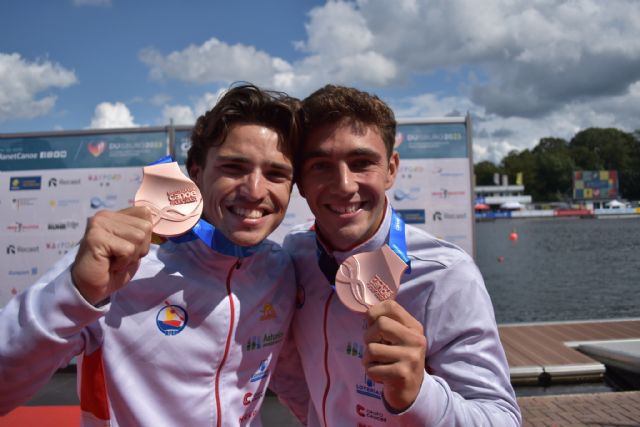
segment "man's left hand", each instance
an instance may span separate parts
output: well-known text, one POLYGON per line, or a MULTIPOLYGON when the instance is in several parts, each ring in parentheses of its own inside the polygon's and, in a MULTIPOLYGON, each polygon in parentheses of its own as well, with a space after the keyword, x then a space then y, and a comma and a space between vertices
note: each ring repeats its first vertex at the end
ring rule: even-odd
POLYGON ((364 341, 366 349, 363 360, 368 376, 375 381, 384 384, 384 398, 388 406, 399 412, 404 411, 414 402, 419 392, 423 380, 427 347, 427 342, 422 324, 412 316, 401 306, 392 299, 370 307, 367 313, 368 328, 364 336, 364 341))

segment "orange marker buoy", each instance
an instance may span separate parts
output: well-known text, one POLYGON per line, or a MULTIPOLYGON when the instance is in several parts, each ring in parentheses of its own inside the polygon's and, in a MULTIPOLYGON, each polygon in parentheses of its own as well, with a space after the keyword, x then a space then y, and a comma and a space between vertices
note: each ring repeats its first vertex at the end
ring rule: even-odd
POLYGON ((519 236, 515 230, 512 230, 512 231, 509 236, 509 240, 513 241, 517 241, 519 236))

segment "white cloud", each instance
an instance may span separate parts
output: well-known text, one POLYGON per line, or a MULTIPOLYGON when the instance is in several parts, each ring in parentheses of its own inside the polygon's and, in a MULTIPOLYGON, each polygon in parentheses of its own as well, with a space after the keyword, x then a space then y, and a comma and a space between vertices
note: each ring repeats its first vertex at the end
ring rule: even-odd
MULTIPOLYGON (((640 2, 632 0, 605 2, 597 0, 432 0, 330 0, 308 12, 306 39, 294 42, 299 56, 288 61, 249 45, 230 45, 215 38, 168 54, 152 49, 143 50, 138 57, 149 66, 153 78, 171 78, 196 83, 229 82, 243 79, 302 97, 328 82, 354 86, 375 92, 389 87, 387 94, 400 87, 405 94, 415 87, 415 94, 391 100, 398 119, 471 114, 474 119, 476 161, 487 158, 499 160, 510 151, 534 147, 541 137, 553 136, 570 139, 578 130, 594 126, 611 126, 630 131, 638 128, 637 119, 640 113, 640 2), (417 82, 430 81, 431 93, 424 93, 417 82)), ((190 108, 195 118, 199 113, 193 103, 190 108)))
POLYGON ((32 118, 47 114, 54 108, 57 98, 54 94, 41 94, 53 88, 65 88, 78 82, 74 72, 66 69, 60 65, 49 61, 43 61, 29 62, 16 53, 10 54, 0 53, 0 122, 11 119, 25 119, 32 118))
POLYGON ((168 105, 163 108, 162 112, 161 125, 168 125, 172 120, 174 125, 194 125, 198 117, 211 109, 226 90, 227 89, 221 89, 214 93, 208 92, 193 101, 193 106, 181 105, 168 105))
POLYGON ((134 122, 134 118, 128 108, 124 103, 120 102, 111 103, 107 102, 102 102, 96 106, 93 118, 92 119, 89 128, 95 129, 104 128, 119 128, 134 127, 139 126, 134 122))
POLYGON ((172 122, 175 125, 194 125, 197 118, 192 108, 188 106, 182 105, 173 105, 169 106, 165 106, 162 111, 162 124, 168 124, 172 122))
POLYGON ((240 44, 230 45, 220 41, 214 37, 199 46, 191 45, 181 51, 175 51, 165 56, 155 49, 149 48, 142 50, 139 54, 140 60, 150 67, 150 75, 155 79, 173 78, 184 81, 200 83, 225 82, 244 80, 263 85, 271 85, 279 73, 289 71, 290 67, 288 63, 280 58, 272 57, 266 53, 258 50, 253 47, 240 44))

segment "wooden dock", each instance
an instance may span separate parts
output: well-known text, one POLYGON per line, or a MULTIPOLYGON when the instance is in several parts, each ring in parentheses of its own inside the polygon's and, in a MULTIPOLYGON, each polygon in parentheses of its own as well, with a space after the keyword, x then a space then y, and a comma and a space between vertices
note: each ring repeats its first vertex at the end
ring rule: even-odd
POLYGON ((511 380, 514 385, 527 384, 535 384, 548 385, 552 383, 590 381, 601 379, 605 371, 605 365, 579 352, 575 347, 586 342, 640 338, 640 319, 617 319, 611 320, 572 322, 554 322, 499 325, 499 331, 510 368, 511 380))

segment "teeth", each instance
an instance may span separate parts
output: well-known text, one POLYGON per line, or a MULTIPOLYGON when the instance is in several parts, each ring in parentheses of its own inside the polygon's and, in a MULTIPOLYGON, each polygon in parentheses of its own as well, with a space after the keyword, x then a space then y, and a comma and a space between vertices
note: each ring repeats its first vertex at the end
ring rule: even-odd
POLYGON ((334 205, 330 208, 336 213, 341 214, 348 213, 352 213, 359 209, 360 205, 360 203, 355 203, 357 204, 352 204, 344 206, 345 205, 337 206, 334 205))
POLYGON ((231 209, 233 213, 234 213, 240 216, 251 219, 257 219, 262 217, 263 216, 263 212, 262 210, 254 209, 248 209, 237 207, 232 207, 231 209))

